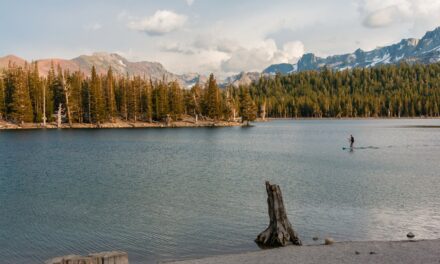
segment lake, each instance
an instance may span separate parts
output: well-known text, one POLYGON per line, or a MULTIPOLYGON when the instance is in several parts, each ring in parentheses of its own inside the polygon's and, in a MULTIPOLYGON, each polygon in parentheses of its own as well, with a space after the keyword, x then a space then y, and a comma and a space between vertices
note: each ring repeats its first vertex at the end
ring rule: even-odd
POLYGON ((112 250, 128 251, 130 263, 153 263, 160 261, 200 257, 219 254, 259 250, 253 240, 268 224, 265 184, 266 179, 280 185, 290 221, 305 244, 313 244, 312 237, 332 237, 338 241, 361 240, 402 240, 410 230, 420 239, 440 238, 440 127, 440 120, 415 120, 287 120, 257 123, 252 128, 205 128, 0 131, 0 260, 5 264, 40 263, 49 258, 73 253, 80 254, 112 250), (360 148, 352 152, 341 149, 347 146, 350 133, 356 138, 355 146, 360 148))

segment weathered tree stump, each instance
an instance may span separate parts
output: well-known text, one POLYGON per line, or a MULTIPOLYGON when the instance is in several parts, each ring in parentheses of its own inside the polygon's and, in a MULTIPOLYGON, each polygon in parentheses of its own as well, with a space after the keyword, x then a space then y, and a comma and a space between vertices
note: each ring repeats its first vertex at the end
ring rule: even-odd
POLYGON ((285 209, 281 191, 279 185, 272 185, 266 180, 266 189, 268 197, 267 199, 268 205, 268 212, 270 219, 270 223, 267 229, 260 233, 254 242, 263 247, 277 247, 286 246, 290 241, 295 245, 303 245, 297 234, 293 229, 292 226, 287 217, 285 209))

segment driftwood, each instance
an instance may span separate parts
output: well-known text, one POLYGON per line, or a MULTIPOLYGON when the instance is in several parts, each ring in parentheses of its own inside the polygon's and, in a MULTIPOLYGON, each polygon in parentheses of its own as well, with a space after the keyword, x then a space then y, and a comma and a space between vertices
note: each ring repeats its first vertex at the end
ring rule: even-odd
POLYGON ((266 180, 266 189, 268 197, 267 199, 268 205, 268 212, 270 219, 270 223, 267 229, 260 233, 254 242, 263 247, 277 247, 286 246, 290 241, 295 245, 303 245, 297 234, 293 229, 292 226, 287 217, 285 209, 281 191, 279 185, 272 185, 266 180))
POLYGON ((112 251, 110 252, 104 252, 91 254, 87 256, 71 255, 60 257, 54 258, 45 262, 45 264, 128 264, 128 257, 127 253, 118 251, 112 251))

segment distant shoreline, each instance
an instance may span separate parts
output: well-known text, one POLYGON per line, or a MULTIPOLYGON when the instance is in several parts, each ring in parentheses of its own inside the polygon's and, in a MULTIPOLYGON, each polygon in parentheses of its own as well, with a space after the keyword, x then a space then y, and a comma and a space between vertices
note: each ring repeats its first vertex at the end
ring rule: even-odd
POLYGON ((266 120, 261 120, 259 119, 255 122, 261 122, 259 121, 265 122, 275 120, 440 120, 440 116, 438 117, 386 117, 344 117, 340 118, 334 117, 297 117, 299 118, 291 117, 283 118, 279 117, 275 118, 266 118, 266 120))
POLYGON ((68 123, 63 123, 59 128, 55 122, 48 123, 45 127, 39 123, 25 123, 20 125, 16 124, 10 122, 0 121, 0 130, 25 130, 48 129, 115 129, 138 128, 175 128, 218 127, 228 127, 241 126, 242 124, 238 122, 220 121, 200 121, 196 122, 192 121, 180 121, 172 122, 168 125, 163 122, 133 122, 119 121, 112 123, 113 122, 108 122, 100 124, 78 123, 73 123, 71 127, 68 123))
MULTIPOLYGON (((149 122, 137 121, 139 122, 121 121, 119 120, 113 123, 111 122, 106 122, 101 124, 79 123, 73 123, 71 127, 68 123, 63 123, 59 128, 55 122, 46 123, 48 124, 44 127, 41 123, 31 123, 17 124, 5 121, 0 121, 0 130, 22 130, 45 129, 109 129, 142 128, 186 128, 209 127, 229 127, 242 126, 242 122, 224 121, 207 121, 205 120, 196 122, 193 120, 178 121, 172 122, 168 125, 164 122, 149 122)), ((302 117, 298 118, 266 118, 265 120, 259 119, 252 122, 258 123, 282 120, 362 120, 440 120, 440 117, 400 117, 402 118, 394 117, 356 117, 350 118, 346 117, 342 118, 328 117, 317 118, 309 117, 302 117)))

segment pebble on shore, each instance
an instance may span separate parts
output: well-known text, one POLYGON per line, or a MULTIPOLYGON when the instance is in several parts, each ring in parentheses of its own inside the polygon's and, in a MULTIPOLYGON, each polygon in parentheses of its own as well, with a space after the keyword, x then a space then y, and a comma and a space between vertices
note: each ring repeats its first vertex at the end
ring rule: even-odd
POLYGON ((325 245, 330 245, 334 244, 334 240, 333 239, 329 237, 330 238, 325 238, 325 245))
POLYGON ((407 238, 411 239, 415 237, 415 235, 411 232, 410 231, 407 235, 407 238))

